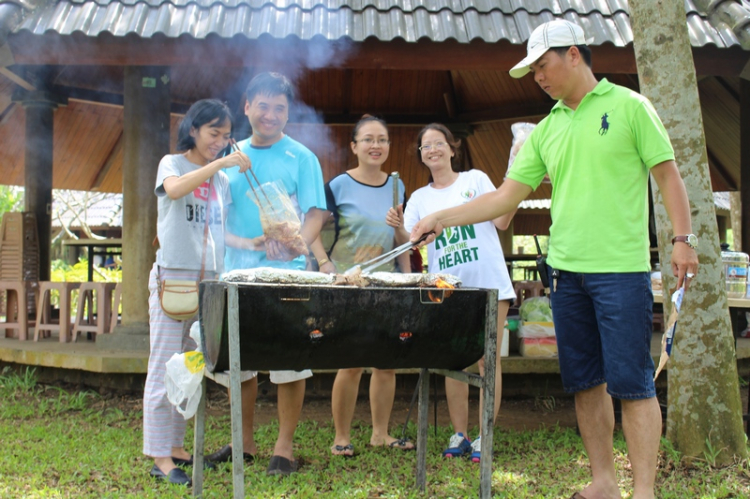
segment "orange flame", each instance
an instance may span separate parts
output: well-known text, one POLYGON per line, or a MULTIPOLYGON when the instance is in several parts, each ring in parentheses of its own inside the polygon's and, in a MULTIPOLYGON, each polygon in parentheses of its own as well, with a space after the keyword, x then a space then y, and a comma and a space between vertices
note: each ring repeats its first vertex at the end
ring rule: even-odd
MULTIPOLYGON (((432 291, 429 291, 428 294, 429 299, 434 302, 439 303, 445 298, 447 298, 451 295, 451 291, 445 291, 439 295, 436 293, 433 295, 432 291)), ((437 278, 434 284, 436 288, 443 289, 454 289, 455 287, 441 278, 437 278)))
POLYGON ((437 288, 454 289, 455 287, 446 281, 441 278, 439 278, 435 281, 435 285, 437 288))

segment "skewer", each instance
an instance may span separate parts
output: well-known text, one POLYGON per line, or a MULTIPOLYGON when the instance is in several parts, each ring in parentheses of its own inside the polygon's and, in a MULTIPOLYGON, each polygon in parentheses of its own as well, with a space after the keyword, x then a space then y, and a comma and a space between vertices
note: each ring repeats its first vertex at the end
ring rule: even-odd
POLYGON ((392 177, 393 181, 393 206, 394 210, 397 210, 399 198, 399 174, 396 170, 396 172, 392 172, 390 176, 392 177))
MULTIPOLYGON (((249 176, 248 176, 247 172, 244 172, 245 177, 256 199, 258 206, 261 211, 264 211, 262 204, 259 197, 256 192, 252 183, 249 176)), ((240 151, 234 139, 230 139, 230 144, 233 151, 240 151)))
MULTIPOLYGON (((267 195, 263 189, 261 184, 253 171, 251 166, 251 168, 249 168, 250 172, 258 185, 261 192, 266 199, 273 212, 274 210, 273 205, 267 195)), ((244 174, 260 205, 260 201, 247 173, 245 170, 244 174)), ((234 138, 229 139, 234 151, 240 152, 240 149, 234 138)))

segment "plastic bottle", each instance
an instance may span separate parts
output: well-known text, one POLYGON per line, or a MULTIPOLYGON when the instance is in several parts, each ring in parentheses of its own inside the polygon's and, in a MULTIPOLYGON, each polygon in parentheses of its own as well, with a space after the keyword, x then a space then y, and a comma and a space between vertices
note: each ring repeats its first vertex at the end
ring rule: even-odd
POLYGON ((727 251, 722 251, 721 255, 724 265, 724 269, 726 280, 726 289, 728 298, 744 298, 747 293, 747 287, 748 269, 750 258, 747 253, 727 251))

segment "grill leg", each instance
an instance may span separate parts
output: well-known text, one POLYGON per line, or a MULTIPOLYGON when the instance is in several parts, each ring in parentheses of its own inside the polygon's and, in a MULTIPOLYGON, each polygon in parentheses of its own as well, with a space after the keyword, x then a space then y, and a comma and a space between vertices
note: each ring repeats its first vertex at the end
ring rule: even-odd
POLYGON ((232 445, 232 467, 234 499, 244 499, 244 468, 242 422, 242 409, 240 371, 239 309, 237 285, 229 285, 227 289, 228 295, 228 325, 230 368, 230 402, 232 445))
POLYGON ((206 389, 207 381, 205 375, 201 383, 201 397, 195 417, 194 426, 195 424, 193 457, 194 461, 192 476, 193 484, 193 498, 201 498, 203 494, 203 487, 204 463, 205 423, 206 389))
POLYGON ((488 300, 486 324, 484 364, 485 368, 482 381, 484 398, 484 406, 482 410, 480 480, 480 498, 487 499, 491 498, 491 486, 493 451, 494 414, 496 369, 497 359, 497 291, 489 292, 488 300))
POLYGON ((418 422, 416 483, 419 490, 424 493, 426 489, 426 469, 427 447, 428 419, 429 391, 429 371, 423 368, 420 373, 419 382, 418 422))

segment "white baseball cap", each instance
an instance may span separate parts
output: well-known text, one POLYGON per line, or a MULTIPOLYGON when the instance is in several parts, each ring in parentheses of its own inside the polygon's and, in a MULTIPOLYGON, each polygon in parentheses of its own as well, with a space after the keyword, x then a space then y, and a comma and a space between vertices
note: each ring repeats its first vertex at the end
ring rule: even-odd
POLYGON ((566 20, 555 20, 543 24, 534 29, 529 38, 527 46, 527 56, 509 71, 510 76, 514 78, 521 78, 531 70, 528 68, 547 52, 550 48, 559 47, 567 47, 575 45, 586 45, 585 35, 581 27, 566 20))

